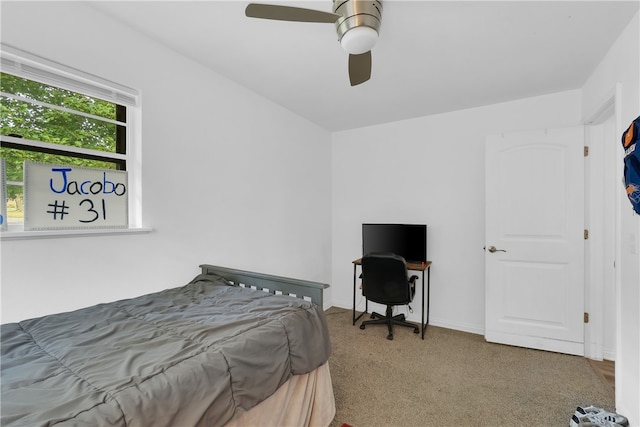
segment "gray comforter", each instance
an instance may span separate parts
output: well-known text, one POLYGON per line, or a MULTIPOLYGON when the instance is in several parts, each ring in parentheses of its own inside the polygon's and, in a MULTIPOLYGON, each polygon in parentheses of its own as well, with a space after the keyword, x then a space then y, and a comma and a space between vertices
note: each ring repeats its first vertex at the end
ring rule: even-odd
POLYGON ((306 301, 232 286, 222 278, 200 275, 186 286, 140 297, 1 326, 1 426, 87 425, 168 426, 223 425, 240 408, 247 410, 270 395, 293 374, 307 373, 326 362, 331 352, 328 331, 322 309, 306 301))

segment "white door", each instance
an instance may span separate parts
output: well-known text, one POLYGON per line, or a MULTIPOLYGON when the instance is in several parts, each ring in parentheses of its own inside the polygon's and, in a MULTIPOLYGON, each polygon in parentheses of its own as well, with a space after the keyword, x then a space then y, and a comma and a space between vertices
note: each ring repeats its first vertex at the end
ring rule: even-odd
POLYGON ((485 336, 488 341, 579 355, 584 354, 584 159, 584 127, 521 132, 486 137, 486 229, 485 276, 486 290, 485 336))

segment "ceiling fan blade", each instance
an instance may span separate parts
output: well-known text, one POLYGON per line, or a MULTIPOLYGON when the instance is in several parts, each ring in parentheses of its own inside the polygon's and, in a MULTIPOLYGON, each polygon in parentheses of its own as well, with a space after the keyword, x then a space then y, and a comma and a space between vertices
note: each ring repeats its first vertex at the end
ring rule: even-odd
POLYGON ((333 23, 342 15, 322 11, 295 7, 275 5, 251 3, 245 8, 245 15, 248 17, 277 20, 303 22, 333 23))
POLYGON ((371 75, 372 62, 371 51, 356 55, 352 54, 349 55, 349 75, 351 86, 356 86, 369 80, 371 75))

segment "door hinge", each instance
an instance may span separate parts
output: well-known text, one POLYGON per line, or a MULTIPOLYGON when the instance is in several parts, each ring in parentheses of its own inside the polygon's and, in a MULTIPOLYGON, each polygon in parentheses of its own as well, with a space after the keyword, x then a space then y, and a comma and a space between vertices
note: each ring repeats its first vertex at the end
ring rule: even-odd
POLYGON ((587 157, 589 154, 589 146, 584 146, 584 151, 583 149, 584 155, 584 157, 587 157))
POLYGON ((589 314, 590 313, 586 312, 584 314, 584 323, 589 323, 589 314))
POLYGON ((589 237, 589 231, 590 230, 586 229, 584 231, 584 238, 586 241, 589 237))

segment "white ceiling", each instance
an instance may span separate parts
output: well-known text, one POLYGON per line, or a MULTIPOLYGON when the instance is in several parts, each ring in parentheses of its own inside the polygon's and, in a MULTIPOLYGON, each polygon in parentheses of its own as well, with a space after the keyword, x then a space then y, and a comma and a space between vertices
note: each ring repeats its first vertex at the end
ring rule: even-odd
MULTIPOLYGON (((638 9, 639 1, 412 1, 384 0, 380 37, 372 51, 373 67, 371 80, 354 88, 348 84, 347 55, 338 44, 334 24, 302 23, 265 20, 244 17, 244 9, 249 1, 155 1, 91 2, 92 6, 286 108, 331 131, 341 130, 451 111, 561 91, 580 88, 638 9)), ((332 1, 261 1, 265 3, 281 4, 332 11, 332 1)))

